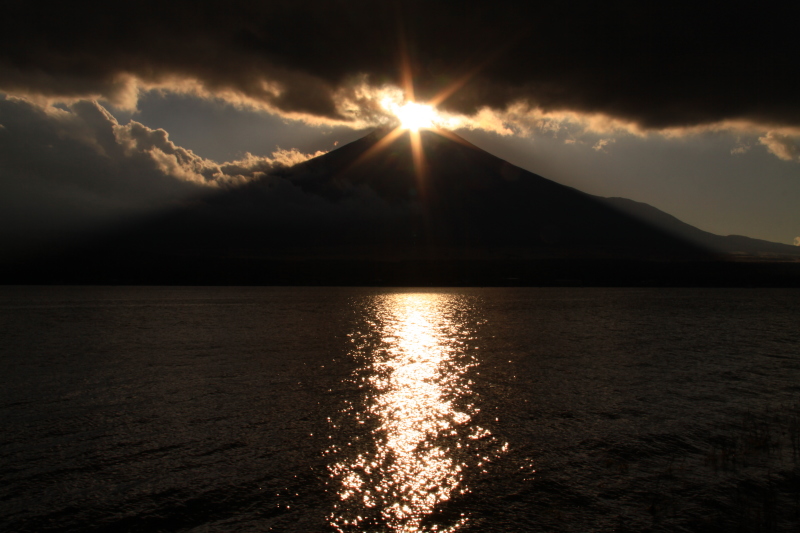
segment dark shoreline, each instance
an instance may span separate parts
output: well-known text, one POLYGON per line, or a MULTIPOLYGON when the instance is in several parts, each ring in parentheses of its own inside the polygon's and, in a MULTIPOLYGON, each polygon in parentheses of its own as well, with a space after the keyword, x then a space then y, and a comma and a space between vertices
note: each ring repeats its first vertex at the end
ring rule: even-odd
POLYGON ((158 256, 146 261, 116 256, 86 258, 79 260, 53 260, 13 267, 7 266, 0 271, 0 284, 13 285, 132 285, 323 286, 447 287, 494 286, 544 287, 559 286, 613 287, 800 287, 800 261, 775 262, 751 260, 728 260, 672 261, 637 259, 571 259, 549 258, 522 260, 437 260, 368 261, 320 259, 286 259, 231 257, 158 256))

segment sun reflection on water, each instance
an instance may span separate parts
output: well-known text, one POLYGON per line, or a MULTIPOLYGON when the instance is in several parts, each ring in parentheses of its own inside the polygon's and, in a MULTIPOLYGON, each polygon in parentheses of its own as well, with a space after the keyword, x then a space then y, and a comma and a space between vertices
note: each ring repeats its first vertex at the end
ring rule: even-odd
POLYGON ((404 294, 382 295, 376 299, 372 321, 366 331, 353 334, 354 355, 364 360, 359 375, 364 394, 360 405, 354 405, 343 413, 356 430, 340 445, 333 445, 329 451, 335 460, 329 466, 332 480, 339 498, 330 517, 330 524, 339 531, 382 529, 401 532, 424 531, 456 531, 467 519, 459 513, 446 519, 434 516, 448 500, 469 490, 465 482, 466 469, 480 466, 498 453, 499 447, 489 432, 473 422, 479 411, 468 374, 476 364, 474 323, 466 318, 469 306, 462 297, 440 294, 404 294))

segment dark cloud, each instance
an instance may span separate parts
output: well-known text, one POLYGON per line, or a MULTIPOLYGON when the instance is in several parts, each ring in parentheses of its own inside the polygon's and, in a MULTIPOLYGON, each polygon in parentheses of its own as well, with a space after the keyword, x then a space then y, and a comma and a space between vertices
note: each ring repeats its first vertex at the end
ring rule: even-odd
POLYGON ((87 103, 76 104, 70 109, 42 108, 20 100, 0 100, 0 122, 5 126, 0 132, 0 146, 3 156, 0 161, 0 244, 6 250, 33 248, 42 245, 49 245, 89 227, 102 227, 133 215, 140 215, 173 204, 196 194, 200 188, 189 183, 167 178, 157 167, 153 160, 134 153, 127 154, 116 141, 114 131, 115 121, 96 105, 87 103))
POLYGON ((0 246, 6 251, 32 249, 59 241, 87 230, 102 231, 113 225, 193 202, 215 190, 252 181, 276 168, 290 166, 310 157, 294 150, 278 150, 271 158, 248 154, 236 161, 220 163, 204 158, 170 141, 166 131, 147 127, 135 121, 122 125, 102 107, 96 103, 81 101, 66 107, 39 106, 21 99, 0 99, 0 195, 0 246))
POLYGON ((772 124, 800 126, 800 103, 792 60, 786 51, 794 49, 799 8, 794 4, 762 6, 724 3, 576 2, 513 2, 325 1, 223 2, 214 9, 187 2, 137 2, 124 5, 86 8, 71 2, 56 8, 27 3, 5 8, 0 27, 0 88, 5 91, 64 96, 100 95, 121 103, 135 95, 129 76, 153 85, 179 79, 197 79, 209 93, 233 93, 286 112, 342 119, 335 97, 357 76, 367 74, 372 84, 399 83, 399 35, 403 35, 421 95, 429 96, 476 68, 479 72, 445 104, 452 109, 467 113, 487 104, 498 108, 521 98, 548 111, 562 109, 605 113, 652 128, 701 124, 728 119, 743 119, 772 124))

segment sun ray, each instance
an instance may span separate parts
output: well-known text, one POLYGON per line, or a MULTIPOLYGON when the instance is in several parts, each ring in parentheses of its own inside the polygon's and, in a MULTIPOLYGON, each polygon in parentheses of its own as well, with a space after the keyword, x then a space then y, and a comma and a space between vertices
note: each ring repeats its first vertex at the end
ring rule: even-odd
POLYGON ((412 155, 412 159, 414 167, 418 190, 421 196, 425 197, 426 187, 426 164, 425 157, 420 134, 419 131, 413 130, 409 130, 410 142, 412 155))
POLYGON ((429 101, 430 105, 434 107, 437 106, 446 100, 456 92, 462 88, 482 69, 484 65, 479 65, 463 75, 447 86, 438 93, 429 101))
POLYGON ((349 171, 365 162, 395 142, 403 133, 408 132, 413 166, 419 192, 424 197, 426 186, 427 167, 420 129, 427 129, 439 135, 474 149, 474 147, 442 126, 447 123, 447 119, 438 114, 435 108, 465 86, 490 60, 485 60, 448 85, 438 93, 427 103, 416 102, 413 79, 413 70, 402 26, 399 30, 399 52, 401 85, 405 101, 401 105, 399 101, 387 98, 382 105, 395 116, 401 124, 390 131, 356 159, 345 171, 349 171))
POLYGON ((358 157, 346 170, 346 172, 360 165, 393 143, 405 131, 400 127, 398 126, 391 131, 358 157))
POLYGON ((413 79, 413 75, 410 58, 408 53, 404 30, 403 32, 401 27, 399 34, 400 64, 402 89, 403 89, 407 101, 415 101, 413 79))
POLYGON ((430 128, 432 132, 451 140, 457 142, 462 145, 472 149, 477 149, 476 147, 462 138, 448 130, 443 128, 430 128))

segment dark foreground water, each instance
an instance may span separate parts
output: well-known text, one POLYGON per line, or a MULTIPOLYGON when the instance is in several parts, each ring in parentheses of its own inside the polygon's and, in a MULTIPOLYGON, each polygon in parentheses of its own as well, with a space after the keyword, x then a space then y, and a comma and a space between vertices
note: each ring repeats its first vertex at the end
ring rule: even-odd
POLYGON ((6 288, 0 294, 0 529, 17 532, 68 531, 290 531, 467 531, 798 531, 800 513, 800 290, 540 289, 390 290, 311 288, 6 288))

